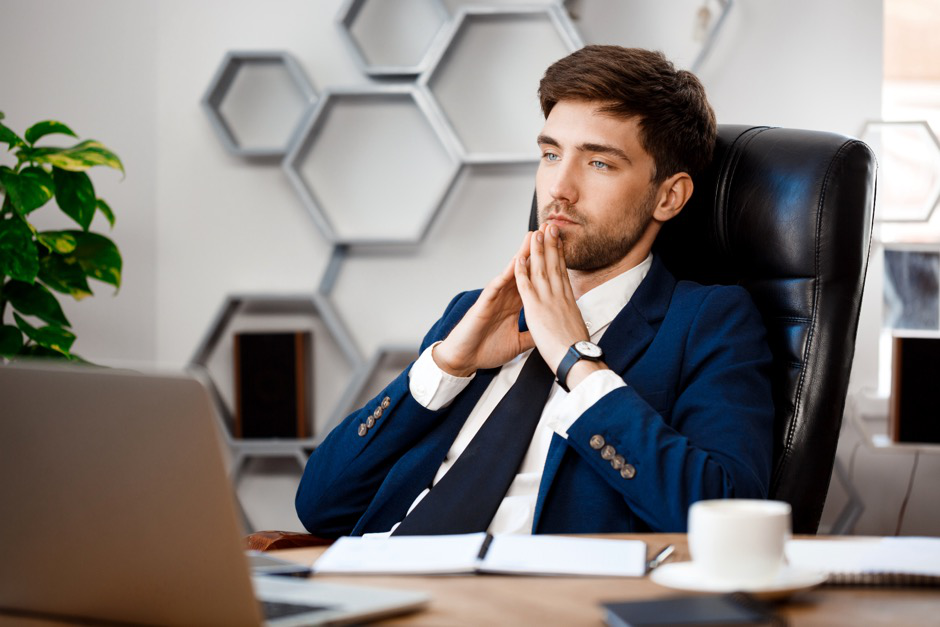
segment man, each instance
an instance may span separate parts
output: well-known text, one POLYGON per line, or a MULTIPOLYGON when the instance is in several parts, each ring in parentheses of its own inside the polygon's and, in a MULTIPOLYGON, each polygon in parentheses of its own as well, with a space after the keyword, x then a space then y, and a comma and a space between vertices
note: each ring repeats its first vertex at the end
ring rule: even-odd
POLYGON ((677 282, 650 252, 661 226, 680 212, 693 191, 692 175, 707 165, 713 150, 717 125, 701 84, 690 72, 678 71, 659 53, 608 46, 588 46, 551 65, 540 83, 539 97, 546 120, 538 141, 542 156, 536 179, 539 231, 527 233, 515 257, 483 290, 457 295, 423 341, 420 357, 379 395, 336 428, 310 458, 295 500, 300 519, 311 533, 326 536, 373 533, 557 533, 683 531, 690 503, 707 498, 765 498, 770 477, 773 411, 769 380, 770 356, 759 315, 743 288, 677 282))

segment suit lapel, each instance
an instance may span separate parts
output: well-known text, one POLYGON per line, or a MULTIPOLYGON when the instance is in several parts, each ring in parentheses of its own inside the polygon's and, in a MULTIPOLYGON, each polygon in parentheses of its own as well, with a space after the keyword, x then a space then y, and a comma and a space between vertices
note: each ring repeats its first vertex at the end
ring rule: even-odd
MULTIPOLYGON (((676 283, 675 279, 654 255, 650 269, 631 299, 617 315, 599 342, 605 356, 604 361, 609 368, 623 377, 639 356, 643 354, 653 340, 668 309, 676 283)), ((565 439, 556 434, 552 439, 540 484, 533 524, 533 533, 537 528, 545 498, 568 448, 565 439)))

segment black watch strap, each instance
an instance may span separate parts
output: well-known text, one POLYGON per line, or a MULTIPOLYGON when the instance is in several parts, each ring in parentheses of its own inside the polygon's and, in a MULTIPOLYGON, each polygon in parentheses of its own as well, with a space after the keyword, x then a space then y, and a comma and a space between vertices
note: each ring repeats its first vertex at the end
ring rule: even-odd
POLYGON ((572 367, 579 361, 583 359, 594 361, 598 361, 602 359, 603 355, 599 348, 595 345, 590 345, 597 350, 597 355, 586 354, 578 350, 577 346, 581 342, 577 342, 569 348, 558 367, 556 373, 556 379, 561 387, 567 392, 570 392, 567 382, 567 377, 572 367))

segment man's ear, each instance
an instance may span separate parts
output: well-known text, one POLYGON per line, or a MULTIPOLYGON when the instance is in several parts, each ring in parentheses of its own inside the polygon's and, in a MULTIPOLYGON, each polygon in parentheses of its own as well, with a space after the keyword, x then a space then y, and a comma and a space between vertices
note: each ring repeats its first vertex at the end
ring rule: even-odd
POLYGON ((671 176, 661 183, 659 188, 658 201, 653 213, 653 219, 664 223, 678 215, 692 194, 694 185, 690 176, 684 172, 680 172, 671 176))

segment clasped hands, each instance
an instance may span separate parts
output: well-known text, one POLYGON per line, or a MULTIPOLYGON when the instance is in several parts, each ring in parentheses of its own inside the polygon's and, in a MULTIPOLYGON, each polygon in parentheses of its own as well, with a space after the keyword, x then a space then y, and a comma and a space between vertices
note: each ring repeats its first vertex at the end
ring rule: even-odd
MULTIPOLYGON (((555 372, 569 347, 576 342, 591 339, 573 295, 565 261, 563 243, 556 225, 543 225, 541 230, 527 233, 517 253, 502 272, 489 282, 475 303, 447 337, 433 349, 432 357, 439 368, 452 375, 466 377, 480 369, 499 367, 530 348, 537 347, 547 365, 555 372), (528 331, 520 332, 518 327, 519 313, 524 306, 528 331)), ((571 390, 592 371, 607 367, 601 363, 581 360, 568 374, 568 385, 571 390)))

